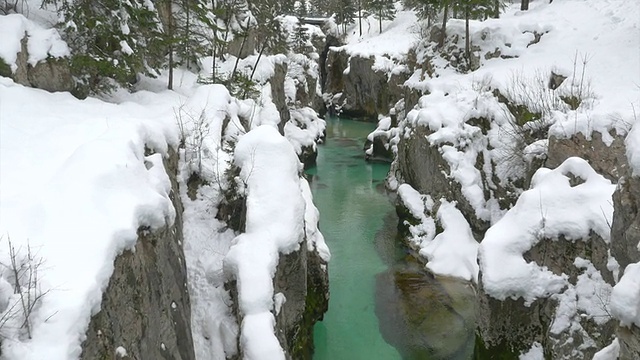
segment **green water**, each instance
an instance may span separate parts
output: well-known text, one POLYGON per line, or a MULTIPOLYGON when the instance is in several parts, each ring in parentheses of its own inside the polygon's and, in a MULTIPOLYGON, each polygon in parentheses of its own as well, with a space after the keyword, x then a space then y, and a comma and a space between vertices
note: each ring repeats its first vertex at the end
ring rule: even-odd
POLYGON ((389 268, 380 257, 375 242, 376 233, 383 227, 385 215, 395 210, 381 189, 389 168, 388 164, 368 163, 364 161, 362 148, 367 135, 375 128, 372 124, 340 119, 329 119, 327 126, 327 141, 320 147, 316 167, 308 170, 315 203, 320 211, 320 228, 332 253, 329 269, 330 289, 330 306, 322 322, 317 323, 314 329, 315 360, 365 360, 376 359, 393 360, 402 358, 397 350, 383 339, 379 329, 379 321, 375 313, 376 276, 389 268))

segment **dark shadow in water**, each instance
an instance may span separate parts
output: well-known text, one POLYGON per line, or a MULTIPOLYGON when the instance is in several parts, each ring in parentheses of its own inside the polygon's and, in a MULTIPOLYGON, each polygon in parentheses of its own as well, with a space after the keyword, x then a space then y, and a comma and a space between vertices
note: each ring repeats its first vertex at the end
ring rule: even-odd
POLYGON ((392 212, 385 217, 385 225, 376 235, 376 247, 383 261, 390 266, 389 270, 376 275, 376 314, 379 319, 380 331, 385 341, 397 348, 404 358, 408 360, 465 360, 473 358, 475 331, 475 291, 468 283, 456 279, 436 277, 424 269, 424 265, 418 262, 397 237, 397 217, 392 212))

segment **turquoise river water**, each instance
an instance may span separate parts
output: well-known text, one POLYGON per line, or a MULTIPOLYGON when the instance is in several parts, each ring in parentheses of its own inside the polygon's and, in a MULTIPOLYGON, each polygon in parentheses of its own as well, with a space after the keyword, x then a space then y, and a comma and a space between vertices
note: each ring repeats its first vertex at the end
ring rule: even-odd
POLYGON ((450 279, 437 279, 426 273, 423 268, 397 240, 397 218, 392 204, 384 191, 384 180, 389 169, 389 164, 365 162, 363 156, 363 145, 367 136, 374 128, 373 124, 337 118, 328 119, 326 142, 320 146, 316 166, 307 171, 315 203, 320 212, 320 228, 332 253, 329 269, 330 293, 329 309, 322 320, 314 327, 315 360, 393 360, 398 359, 415 360, 468 359, 472 357, 474 333, 473 291, 469 286, 450 279))
POLYGON ((328 119, 326 144, 320 146, 316 167, 306 172, 311 176, 311 187, 316 205, 320 212, 320 228, 330 248, 332 255, 329 267, 330 297, 329 310, 314 329, 315 351, 314 359, 321 360, 358 359, 402 359, 397 350, 383 339, 379 329, 379 321, 375 312, 376 274, 383 272, 388 268, 377 253, 374 242, 376 233, 383 225, 384 216, 394 209, 387 198, 380 190, 389 169, 389 164, 364 162, 362 148, 367 135, 374 128, 373 124, 340 119, 328 119))

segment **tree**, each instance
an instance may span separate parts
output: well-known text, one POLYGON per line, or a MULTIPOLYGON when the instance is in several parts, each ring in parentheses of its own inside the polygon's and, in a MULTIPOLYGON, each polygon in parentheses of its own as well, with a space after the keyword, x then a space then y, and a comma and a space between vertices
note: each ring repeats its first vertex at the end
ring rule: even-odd
POLYGON ((297 20, 297 24, 294 30, 292 42, 292 48, 295 52, 299 53, 304 54, 308 52, 308 46, 307 44, 310 38, 309 34, 307 30, 304 25, 303 20, 307 14, 307 10, 304 2, 300 2, 296 10, 297 20))
POLYGON ((492 12, 492 6, 495 6, 494 0, 458 0, 453 3, 454 7, 458 12, 462 12, 464 14, 465 24, 465 54, 469 67, 471 66, 471 53, 470 30, 470 18, 483 18, 492 12))
POLYGON ((369 0, 366 4, 367 8, 379 22, 379 32, 382 33, 382 20, 393 20, 395 17, 395 8, 393 0, 369 0))
POLYGON ((341 25, 344 33, 346 33, 346 29, 347 25, 352 24, 355 19, 357 10, 356 6, 352 0, 331 0, 331 13, 335 14, 337 24, 341 25))
POLYGON ((129 86, 135 82, 139 73, 155 76, 158 70, 166 64, 166 55, 168 46, 167 37, 160 22, 157 10, 151 2, 142 0, 119 1, 115 0, 94 1, 88 0, 47 0, 58 6, 60 22, 59 26, 63 28, 62 33, 72 52, 71 69, 78 82, 77 95, 85 96, 90 92, 106 92, 113 89, 113 85, 104 79, 108 78, 123 86, 129 86))

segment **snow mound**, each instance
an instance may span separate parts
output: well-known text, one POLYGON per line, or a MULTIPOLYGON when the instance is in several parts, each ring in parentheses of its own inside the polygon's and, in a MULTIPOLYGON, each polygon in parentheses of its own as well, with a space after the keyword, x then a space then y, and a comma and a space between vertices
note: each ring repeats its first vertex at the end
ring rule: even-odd
MULTIPOLYGON (((146 107, 133 103, 114 105, 94 99, 78 100, 66 93, 53 94, 20 86, 5 78, 0 78, 0 145, 0 234, 4 251, 0 252, 0 263, 9 264, 8 238, 20 257, 25 257, 30 247, 36 263, 43 262, 37 274, 39 290, 29 289, 25 282, 22 290, 44 294, 31 315, 31 339, 27 340, 22 325, 4 327, 2 336, 11 340, 3 341, 2 354, 8 359, 60 359, 78 358, 91 315, 99 311, 103 293, 113 272, 114 260, 121 252, 134 247, 141 227, 153 230, 174 223, 175 212, 169 197, 171 186, 162 161, 170 145, 178 145, 171 105, 176 102, 175 95, 163 94, 161 104, 146 107)), ((4 271, 0 274, 5 283, 14 281, 9 273, 4 271)), ((5 315, 17 308, 10 305, 2 309, 5 315)), ((18 294, 12 294, 9 301, 17 301, 18 294)))
POLYGON ((640 263, 635 263, 627 266, 622 277, 613 289, 611 296, 611 301, 610 305, 613 316, 620 320, 621 325, 629 327, 633 325, 640 326, 640 263))
POLYGON ((419 250, 419 254, 428 260, 426 268, 438 275, 455 277, 470 281, 477 282, 478 274, 477 254, 478 244, 473 237, 469 224, 460 211, 456 208, 456 204, 441 200, 436 215, 439 223, 444 230, 436 236, 436 221, 429 215, 434 208, 434 203, 430 196, 421 194, 407 184, 401 184, 397 190, 400 201, 406 207, 410 214, 418 222, 414 224, 405 220, 405 225, 409 227, 410 236, 409 240, 411 245, 419 250))
POLYGON ((225 259, 224 270, 228 277, 237 281, 239 310, 243 316, 240 342, 247 359, 285 359, 284 353, 274 333, 274 292, 273 279, 280 254, 287 254, 299 249, 305 235, 304 221, 306 204, 299 174, 301 167, 293 147, 273 126, 261 125, 240 138, 235 150, 234 163, 241 168, 240 177, 246 188, 246 231, 235 238, 225 259))
POLYGON ((28 62, 31 66, 35 66, 38 62, 46 59, 49 57, 57 58, 69 56, 70 53, 66 43, 61 39, 60 35, 56 29, 46 29, 23 16, 19 14, 12 14, 4 16, 0 16, 0 34, 2 34, 2 42, 0 42, 0 59, 10 66, 12 72, 17 71, 17 66, 16 62, 18 53, 22 51, 22 46, 21 42, 26 36, 27 42, 27 48, 29 56, 28 62))
POLYGON ((483 284, 486 292, 493 297, 500 300, 523 297, 526 303, 530 303, 536 299, 558 293, 568 285, 566 275, 559 276, 533 262, 527 263, 522 255, 543 239, 557 240, 561 236, 569 240, 579 240, 587 238, 592 231, 608 242, 610 238, 610 230, 613 208, 611 197, 615 187, 611 182, 595 172, 584 159, 576 158, 569 158, 554 170, 540 168, 533 177, 531 189, 522 193, 514 207, 487 231, 479 249, 480 266, 483 273, 483 284), (571 183, 577 179, 579 184, 571 183))

